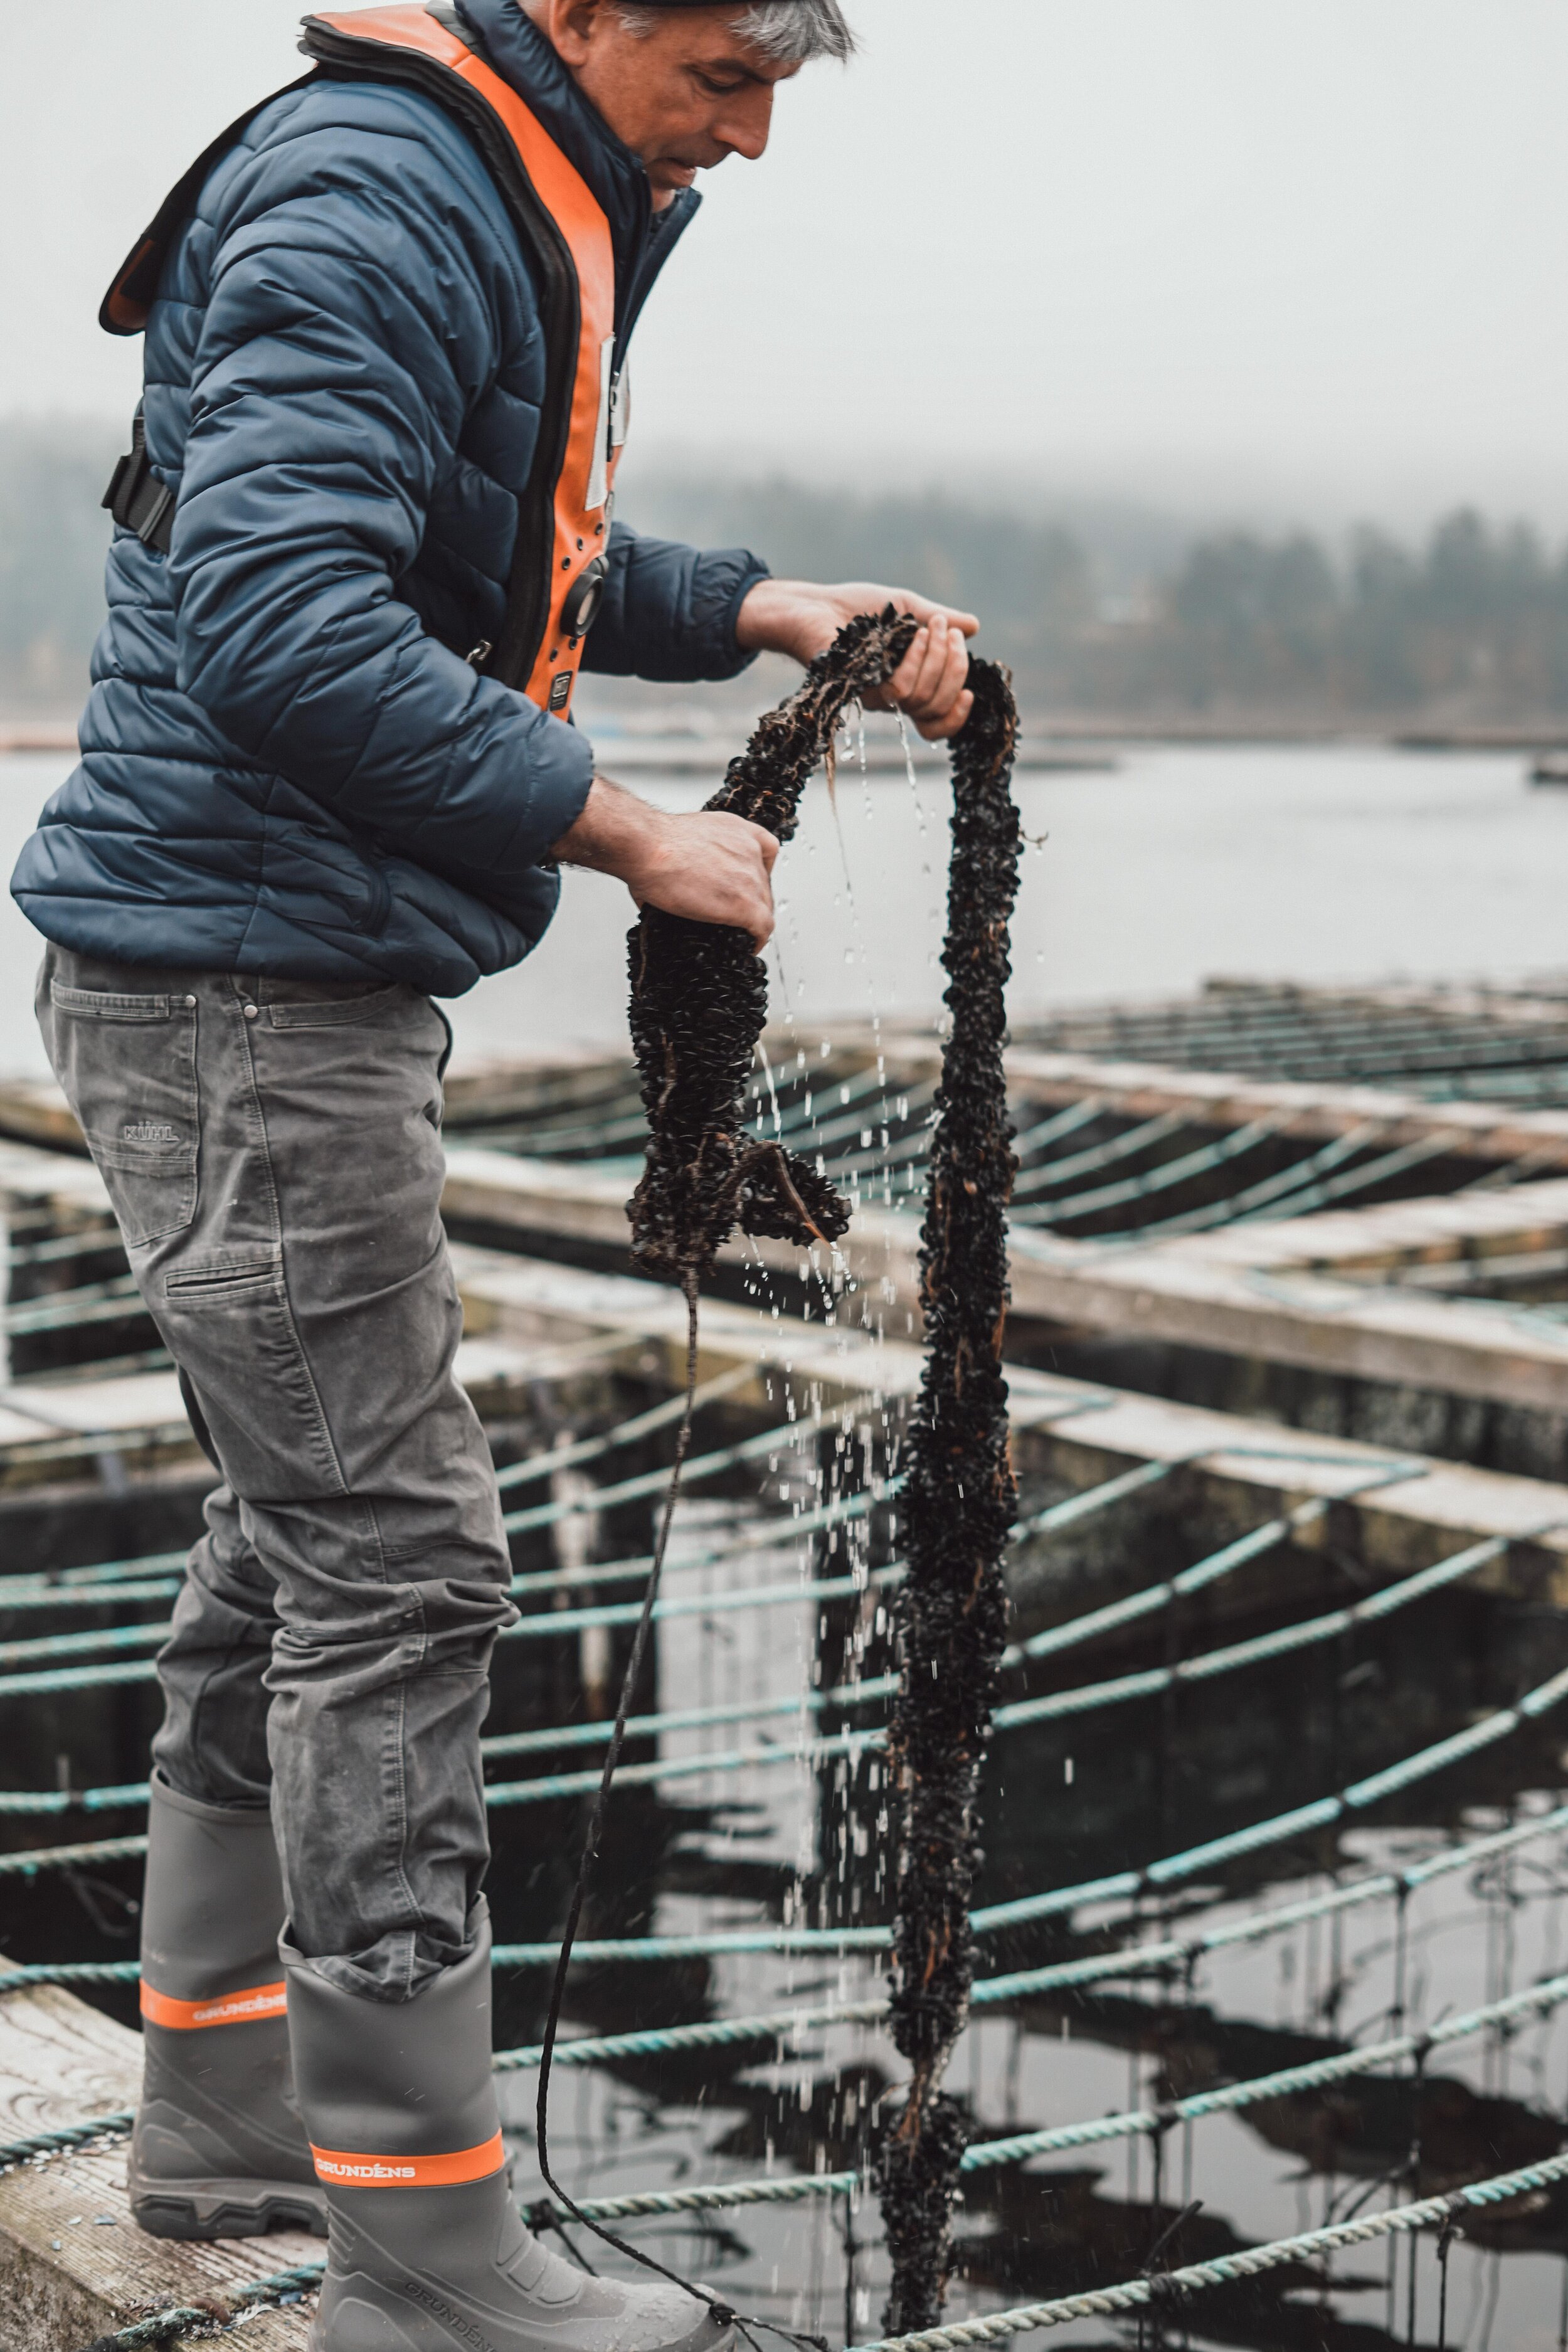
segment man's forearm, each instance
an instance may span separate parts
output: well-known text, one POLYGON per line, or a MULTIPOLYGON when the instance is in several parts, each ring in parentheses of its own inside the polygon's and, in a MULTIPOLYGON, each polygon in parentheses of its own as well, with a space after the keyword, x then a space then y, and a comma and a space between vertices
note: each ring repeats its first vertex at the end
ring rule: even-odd
POLYGON ((632 886, 631 877, 658 849, 659 829, 666 821, 662 813, 605 776, 595 774, 586 802, 574 823, 554 845, 552 854, 555 861, 612 875, 632 886))
POLYGON ((762 828, 735 815, 704 811, 679 814, 661 811, 605 778, 596 776, 580 816, 554 845, 552 855, 557 861, 608 874, 624 882, 635 899, 693 919, 747 930, 760 952, 773 932, 773 916, 770 875, 779 843, 762 828))

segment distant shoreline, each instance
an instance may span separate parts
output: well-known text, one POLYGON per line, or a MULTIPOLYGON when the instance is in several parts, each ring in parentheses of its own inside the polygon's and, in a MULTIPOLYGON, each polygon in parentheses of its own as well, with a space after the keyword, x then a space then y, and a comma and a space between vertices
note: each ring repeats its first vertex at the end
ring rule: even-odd
MULTIPOLYGON (((1539 754, 1568 749, 1568 718, 1561 725, 1447 727, 1341 719, 1318 721, 1258 717, 1230 719, 1101 717, 1026 721, 1018 756, 1022 766, 1111 770, 1118 745, 1237 746, 1362 744, 1428 752, 1539 754)), ((631 732, 603 725, 589 730, 603 749, 607 766, 668 772, 707 766, 731 749, 730 730, 716 729, 711 736, 631 732)), ((0 720, 0 754, 71 752, 78 751, 77 727, 71 720, 0 720)), ((902 749, 884 740, 867 745, 869 772, 902 772, 902 749)), ((911 740, 910 750, 920 764, 946 759, 942 748, 911 740)))

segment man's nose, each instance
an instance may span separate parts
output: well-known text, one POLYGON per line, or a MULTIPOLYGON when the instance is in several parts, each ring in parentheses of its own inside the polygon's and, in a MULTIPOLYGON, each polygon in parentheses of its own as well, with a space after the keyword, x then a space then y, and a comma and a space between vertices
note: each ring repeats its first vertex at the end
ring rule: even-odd
POLYGON ((744 160, 756 161, 764 153, 769 141, 774 94, 772 85, 753 85, 732 94, 722 116, 712 127, 714 136, 728 152, 739 153, 744 160))

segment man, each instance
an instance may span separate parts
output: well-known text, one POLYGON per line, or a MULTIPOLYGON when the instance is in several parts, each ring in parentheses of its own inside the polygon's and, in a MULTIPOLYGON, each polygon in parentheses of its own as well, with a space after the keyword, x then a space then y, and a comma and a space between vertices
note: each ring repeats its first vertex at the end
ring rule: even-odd
MULTIPOLYGON (((117 523, 80 762, 23 851, 13 891, 48 941, 37 1001, 47 1049, 110 1190, 140 1288, 179 1368, 193 1422, 221 1473, 159 1663, 167 1711, 155 1744, 142 1951, 147 2077, 130 2159, 133 2205, 145 2230, 191 2238, 332 2221, 319 2351, 646 2352, 721 2340, 711 2312, 671 2288, 589 2278, 530 2239, 510 2197, 490 2072, 487 1845, 479 1745, 492 1640, 511 1617, 509 1560, 488 1446, 451 1368, 462 1318, 439 1225, 441 1081, 450 1034, 434 1003, 526 955, 553 912, 561 862, 618 876, 637 900, 768 938, 773 841, 733 816, 660 814, 596 773, 590 744, 565 721, 578 667, 678 681, 732 676, 762 647, 808 659, 889 590, 777 583, 743 550, 700 553, 610 527, 627 341, 655 278, 696 207, 695 173, 765 149, 775 89, 810 58, 853 47, 836 0, 459 0, 306 20, 314 72, 223 134, 174 191, 106 299, 105 323, 146 335, 143 411, 111 494, 117 523)), ((931 738, 963 725, 969 618, 901 594, 922 625, 889 693, 931 738)))

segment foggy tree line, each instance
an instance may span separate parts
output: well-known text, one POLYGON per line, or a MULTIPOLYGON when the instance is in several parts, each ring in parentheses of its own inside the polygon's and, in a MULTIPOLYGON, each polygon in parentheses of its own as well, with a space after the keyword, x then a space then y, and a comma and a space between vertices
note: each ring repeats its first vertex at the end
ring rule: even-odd
MULTIPOLYGON (((656 478, 634 485, 628 504, 638 524, 711 544, 752 545, 782 574, 914 583, 984 615, 985 649, 1014 665, 1027 706, 1039 712, 1146 719, 1526 726, 1568 713, 1568 550, 1552 551, 1531 529, 1458 511, 1415 546, 1369 528, 1336 547, 1303 532, 1274 537, 1236 530, 1180 538, 1152 520, 1141 554, 1104 532, 938 495, 850 496, 782 479, 748 482, 656 478)), ((101 617, 103 553, 110 529, 99 499, 118 444, 113 429, 0 425, 0 704, 68 717, 81 697, 89 652, 101 617)))

